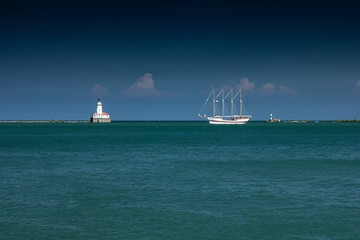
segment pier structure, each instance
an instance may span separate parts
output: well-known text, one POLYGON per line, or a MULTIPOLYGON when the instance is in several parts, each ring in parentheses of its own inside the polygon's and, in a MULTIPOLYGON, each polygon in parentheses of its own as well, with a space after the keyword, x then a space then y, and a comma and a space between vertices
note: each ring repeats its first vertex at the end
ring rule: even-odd
POLYGON ((268 121, 266 122, 272 122, 270 123, 276 122, 280 122, 280 119, 274 119, 271 113, 270 116, 270 117, 268 121))

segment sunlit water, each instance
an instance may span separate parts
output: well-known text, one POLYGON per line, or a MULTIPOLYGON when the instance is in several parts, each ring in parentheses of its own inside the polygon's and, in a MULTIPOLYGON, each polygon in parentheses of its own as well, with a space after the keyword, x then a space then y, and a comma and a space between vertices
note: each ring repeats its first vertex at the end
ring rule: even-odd
POLYGON ((115 122, 108 124, 75 123, 35 124, 1 123, 0 131, 0 239, 196 239, 360 239, 360 124, 354 123, 270 123, 253 122, 240 126, 214 126, 204 122, 115 122))

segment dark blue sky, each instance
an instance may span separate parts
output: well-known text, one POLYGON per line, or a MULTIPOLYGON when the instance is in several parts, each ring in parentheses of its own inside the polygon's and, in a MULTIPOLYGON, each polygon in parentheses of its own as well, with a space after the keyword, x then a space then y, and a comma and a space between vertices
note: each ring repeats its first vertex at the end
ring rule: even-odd
POLYGON ((104 111, 108 112, 114 120, 197 120, 197 114, 212 88, 242 87, 247 111, 257 120, 267 119, 270 113, 281 119, 347 119, 360 118, 360 20, 359 7, 356 1, 339 1, 333 4, 325 1, 207 1, 194 3, 190 1, 132 1, 126 4, 119 1, 10 1, 0 4, 0 98, 2 104, 0 119, 88 119, 95 110, 97 98, 102 98, 104 111))

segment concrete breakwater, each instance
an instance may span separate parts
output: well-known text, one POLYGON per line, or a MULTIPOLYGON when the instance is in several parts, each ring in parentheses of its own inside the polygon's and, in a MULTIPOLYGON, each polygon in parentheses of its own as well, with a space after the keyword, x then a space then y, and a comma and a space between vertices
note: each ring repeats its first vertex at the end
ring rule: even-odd
POLYGON ((79 120, 81 121, 73 120, 2 120, 0 123, 89 123, 89 121, 79 120))

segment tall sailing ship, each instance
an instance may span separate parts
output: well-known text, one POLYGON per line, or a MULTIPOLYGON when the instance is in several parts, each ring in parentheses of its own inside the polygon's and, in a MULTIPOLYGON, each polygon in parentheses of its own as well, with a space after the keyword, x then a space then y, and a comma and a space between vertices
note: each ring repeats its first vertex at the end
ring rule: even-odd
POLYGON ((216 96, 214 88, 205 102, 198 116, 208 120, 210 124, 244 124, 248 122, 251 116, 242 114, 243 110, 243 102, 241 96, 241 88, 234 96, 232 88, 226 95, 223 88, 216 96), (201 114, 201 112, 208 104, 212 95, 212 116, 206 116, 206 114, 201 114), (221 113, 218 109, 217 105, 219 102, 220 95, 221 97, 221 113), (230 113, 227 109, 228 99, 230 99, 231 108, 230 113), (239 112, 237 112, 236 104, 238 100, 239 102, 239 112))

